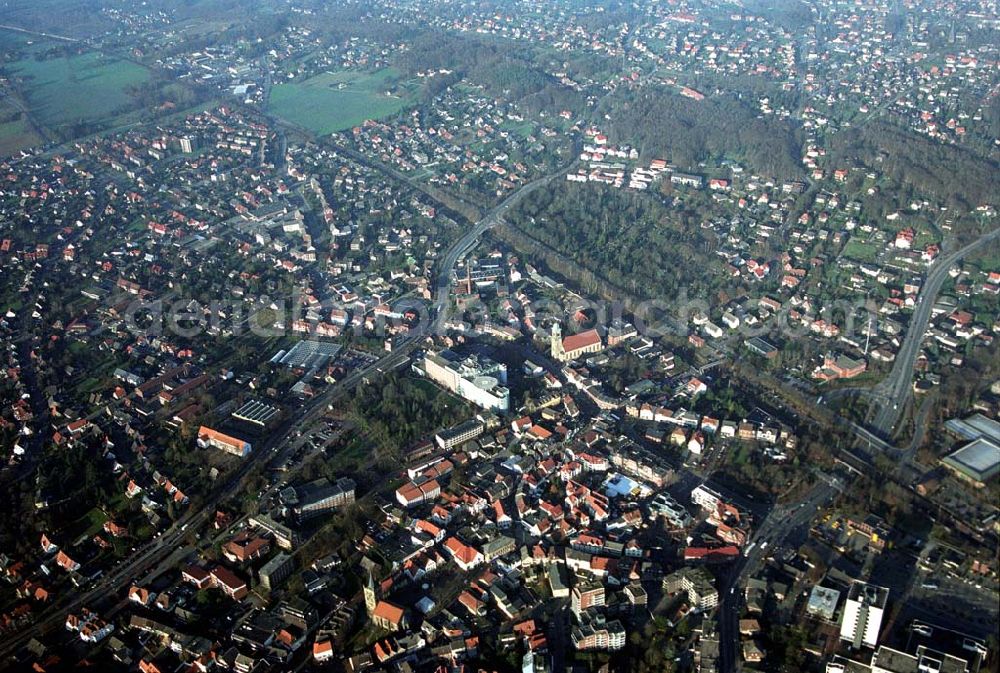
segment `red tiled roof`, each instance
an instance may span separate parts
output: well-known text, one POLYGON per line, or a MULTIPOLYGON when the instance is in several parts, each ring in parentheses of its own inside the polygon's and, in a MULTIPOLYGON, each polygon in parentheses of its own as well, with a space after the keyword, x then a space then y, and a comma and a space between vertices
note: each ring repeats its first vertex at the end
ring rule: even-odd
POLYGON ((591 329, 583 332, 565 337, 562 342, 563 350, 568 353, 590 346, 601 344, 601 337, 595 329, 591 329))
POLYGON ((400 624, 404 612, 402 608, 386 601, 379 601, 372 613, 373 617, 383 619, 393 624, 400 624))

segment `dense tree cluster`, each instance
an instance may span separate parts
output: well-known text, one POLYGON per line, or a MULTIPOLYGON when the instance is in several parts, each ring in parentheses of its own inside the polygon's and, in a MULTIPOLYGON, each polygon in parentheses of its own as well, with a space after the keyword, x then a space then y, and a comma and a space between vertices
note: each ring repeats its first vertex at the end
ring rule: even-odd
POLYGON ((537 191, 522 201, 508 219, 527 235, 548 246, 617 287, 639 298, 674 298, 684 287, 698 292, 705 290, 719 278, 711 273, 711 267, 696 219, 670 212, 655 196, 565 184, 557 189, 537 191))
POLYGON ((585 105, 580 94, 564 86, 534 65, 529 54, 520 46, 477 38, 429 32, 416 38, 408 51, 400 54, 398 65, 409 74, 431 70, 449 70, 454 74, 438 86, 454 83, 458 77, 463 77, 474 83, 482 85, 491 93, 509 100, 516 100, 528 110, 533 112, 544 110, 555 112, 565 109, 580 111, 585 105))
POLYGON ((467 419, 469 415, 464 405, 456 398, 439 391, 429 383, 394 375, 386 378, 381 386, 359 386, 349 407, 361 422, 361 427, 375 446, 375 456, 379 463, 390 464, 399 458, 401 450, 419 440, 427 437, 435 431, 467 419))
POLYGON ((985 203, 997 204, 997 196, 1000 192, 1000 165, 996 158, 984 158, 958 146, 944 144, 918 135, 884 121, 875 121, 867 125, 847 130, 834 137, 831 153, 837 163, 847 163, 884 172, 895 182, 909 186, 961 209, 968 210, 985 203))
POLYGON ((711 96, 699 101, 662 89, 653 89, 628 97, 613 97, 604 105, 611 120, 609 131, 616 143, 633 143, 646 158, 664 158, 683 168, 689 168, 711 158, 726 158, 746 162, 751 170, 762 175, 783 179, 801 178, 801 146, 795 130, 786 122, 759 117, 756 111, 744 101, 732 95, 711 96))

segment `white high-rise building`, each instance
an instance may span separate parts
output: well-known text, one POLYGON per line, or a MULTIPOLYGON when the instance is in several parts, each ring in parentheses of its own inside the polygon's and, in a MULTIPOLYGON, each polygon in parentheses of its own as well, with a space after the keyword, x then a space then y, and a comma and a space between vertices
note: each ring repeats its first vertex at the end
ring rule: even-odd
POLYGON ((869 584, 856 580, 851 586, 843 613, 840 634, 841 640, 849 642, 854 650, 863 647, 874 648, 877 644, 879 633, 887 602, 889 589, 869 584))
POLYGON ((473 355, 462 358, 451 351, 447 350, 438 353, 426 353, 424 360, 424 370, 429 377, 447 389, 483 408, 506 413, 509 409, 509 390, 506 386, 507 378, 506 366, 484 357, 473 355))

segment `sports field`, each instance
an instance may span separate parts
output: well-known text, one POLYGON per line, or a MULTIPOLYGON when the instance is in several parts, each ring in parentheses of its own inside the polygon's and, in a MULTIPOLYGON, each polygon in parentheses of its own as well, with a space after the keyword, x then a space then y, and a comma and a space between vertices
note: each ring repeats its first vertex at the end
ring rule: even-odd
POLYGON ((406 107, 412 100, 412 95, 405 86, 400 94, 386 93, 399 73, 389 67, 372 73, 351 71, 331 72, 321 74, 300 82, 288 82, 275 85, 272 89, 269 105, 270 111, 292 123, 319 134, 325 134, 348 129, 370 119, 378 119, 393 115, 406 107))

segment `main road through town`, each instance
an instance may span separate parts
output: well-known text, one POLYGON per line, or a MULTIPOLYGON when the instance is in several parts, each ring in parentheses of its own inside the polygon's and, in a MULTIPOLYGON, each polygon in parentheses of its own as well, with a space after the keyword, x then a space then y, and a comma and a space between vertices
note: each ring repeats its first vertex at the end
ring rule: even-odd
POLYGON ((723 673, 733 673, 738 670, 741 659, 739 621, 744 588, 748 579, 757 574, 768 556, 787 539, 793 535, 801 535, 809 526, 818 509, 828 504, 835 494, 843 486, 836 477, 820 474, 820 479, 801 500, 798 504, 777 506, 761 524, 744 554, 730 569, 728 576, 721 581, 718 611, 719 625, 719 670, 723 673))
POLYGON ((134 581, 159 563, 181 544, 190 529, 194 530, 205 524, 220 504, 237 494, 247 476, 273 459, 288 445, 300 445, 303 432, 325 414, 329 406, 359 383, 397 367, 405 361, 425 336, 440 328, 448 312, 450 283, 457 261, 475 246, 483 232, 498 223, 504 214, 523 197, 563 175, 566 169, 525 184, 492 209, 459 239, 448 247, 437 270, 436 294, 428 318, 413 329, 401 343, 396 344, 392 352, 372 363, 354 371, 309 401, 290 419, 256 449, 226 483, 196 509, 192 508, 158 536, 137 549, 132 555, 80 593, 65 596, 57 600, 37 621, 18 632, 7 634, 0 646, 0 660, 4 660, 29 641, 62 626, 68 614, 88 606, 109 595, 126 590, 134 581))
POLYGON ((527 183, 509 195, 472 226, 463 236, 450 247, 443 258, 436 285, 432 327, 434 333, 441 333, 447 320, 450 304, 448 298, 454 267, 461 258, 476 246, 483 233, 501 222, 505 214, 524 197, 565 174, 566 168, 555 173, 527 183))

